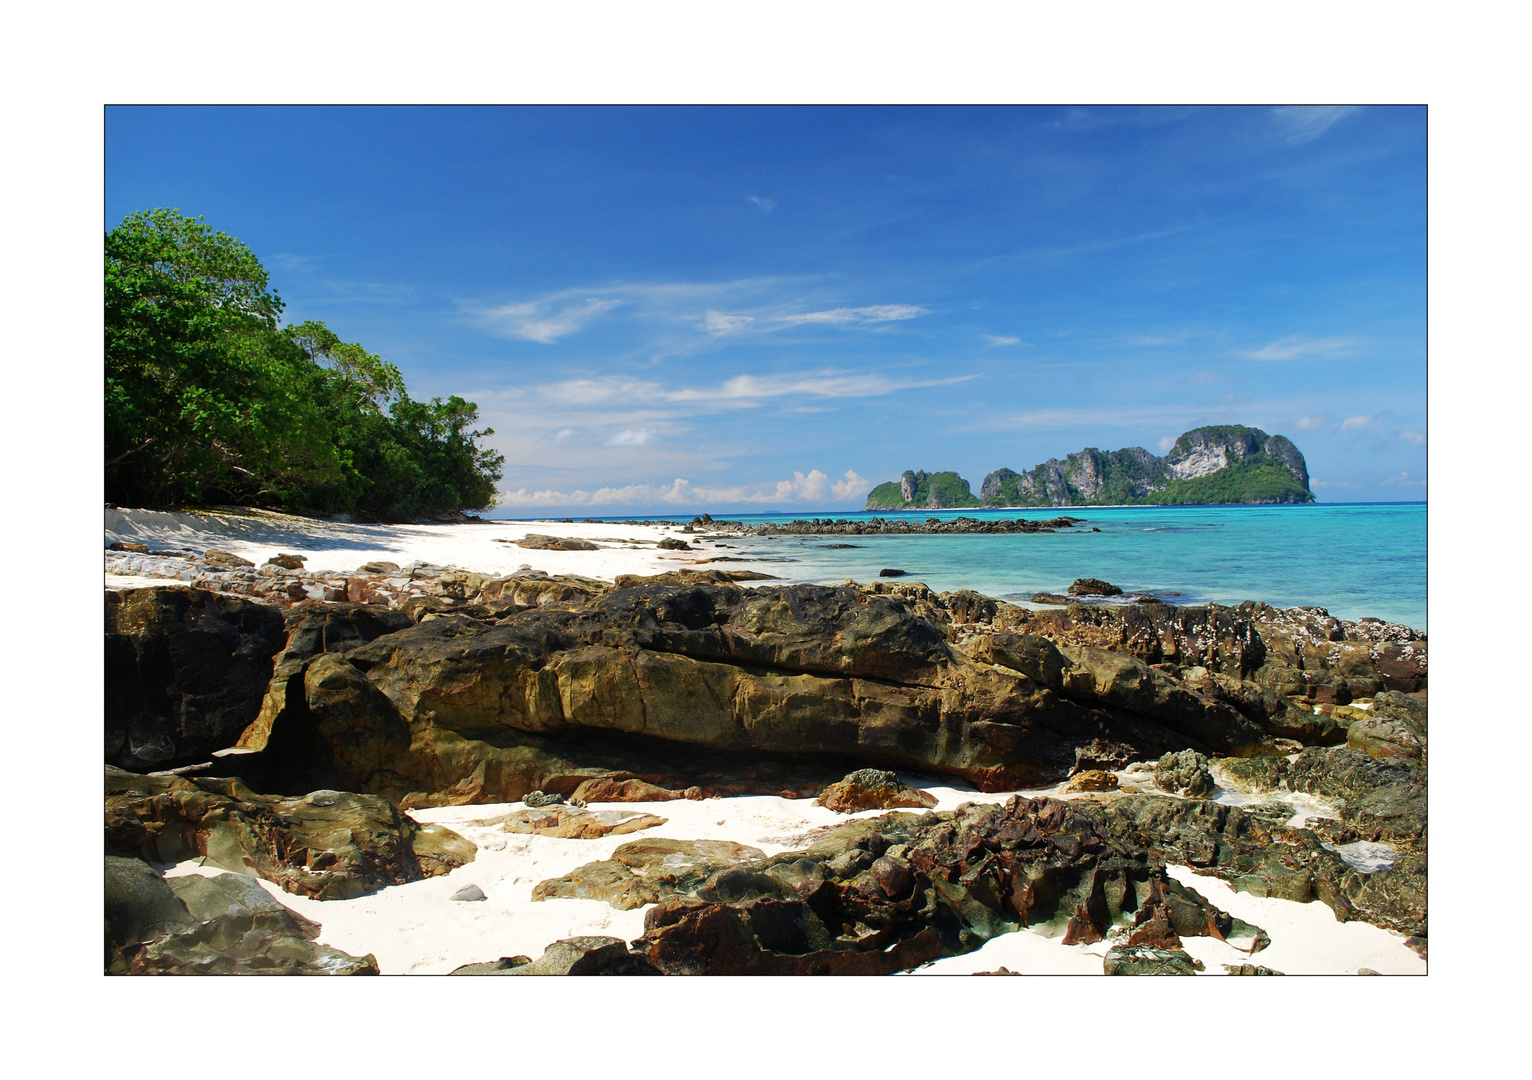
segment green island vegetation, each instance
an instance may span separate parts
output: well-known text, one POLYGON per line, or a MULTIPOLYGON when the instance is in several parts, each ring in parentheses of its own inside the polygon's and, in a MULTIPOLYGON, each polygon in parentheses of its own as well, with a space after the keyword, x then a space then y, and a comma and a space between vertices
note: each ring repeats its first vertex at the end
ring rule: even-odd
POLYGON ((943 508, 977 508, 983 504, 972 494, 969 483, 955 472, 948 471, 931 474, 922 471, 904 474, 906 478, 913 478, 913 497, 906 501, 903 493, 904 489, 900 482, 889 482, 878 485, 869 493, 865 509, 903 509, 911 507, 921 508, 934 505, 943 508), (932 504, 933 491, 937 500, 932 504))
POLYGON ((105 497, 116 504, 161 509, 214 505, 254 506, 307 514, 346 513, 400 522, 492 506, 504 457, 478 444, 492 429, 477 430, 478 406, 455 395, 423 402, 410 399, 399 369, 354 343, 343 342, 320 321, 282 325, 283 302, 268 286, 267 270, 243 243, 171 208, 132 213, 105 237, 105 497))
POLYGON ((1235 461, 1213 474, 1190 479, 1172 479, 1164 489, 1136 501, 1164 505, 1200 505, 1246 503, 1306 503, 1314 501, 1314 496, 1301 483, 1288 467, 1273 459, 1235 461))
POLYGON ((928 508, 1020 508, 1097 505, 1175 505, 1313 503, 1304 456, 1290 440, 1241 425, 1215 425, 1195 429, 1180 436, 1164 458, 1137 447, 1105 452, 1092 447, 1036 466, 1025 473, 1002 467, 985 476, 978 499, 972 495, 968 482, 955 473, 905 472, 901 482, 880 483, 868 496, 866 510, 908 510, 928 508), (1215 451, 1228 463, 1200 476, 1177 478, 1173 466, 1215 451))

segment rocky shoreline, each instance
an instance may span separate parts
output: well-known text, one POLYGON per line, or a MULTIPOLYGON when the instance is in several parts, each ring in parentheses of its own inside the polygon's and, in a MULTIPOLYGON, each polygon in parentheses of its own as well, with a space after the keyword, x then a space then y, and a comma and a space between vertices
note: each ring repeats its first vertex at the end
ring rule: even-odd
POLYGON ((793 520, 789 522, 751 523, 714 519, 709 515, 701 515, 686 522, 648 519, 611 522, 586 519, 586 523, 638 525, 656 525, 680 527, 683 532, 704 532, 718 538, 750 536, 817 535, 1011 534, 1053 532, 1084 524, 1084 519, 1062 516, 1046 519, 998 519, 984 520, 961 516, 948 520, 928 517, 921 521, 876 517, 863 520, 818 518, 793 520))
POLYGON ((424 564, 367 564, 351 575, 308 575, 290 554, 260 566, 216 553, 108 552, 120 574, 175 568, 189 583, 106 591, 108 912, 108 971, 377 970, 375 962, 322 952, 303 922, 284 923, 250 896, 229 894, 215 918, 203 886, 175 885, 154 871, 190 857, 325 903, 468 866, 476 845, 450 829, 419 826, 409 815, 430 807, 554 803, 511 831, 575 838, 664 825, 596 807, 762 796, 819 801, 839 814, 876 811, 779 855, 716 841, 639 840, 537 887, 533 901, 645 905, 643 936, 554 943, 541 961, 488 956, 471 966, 484 973, 891 972, 968 952, 1021 927, 1056 927, 1066 942, 1111 945, 1106 973, 1194 970, 1181 939, 1207 933, 1259 953, 1260 936, 1166 873, 1183 865, 1257 895, 1307 902, 1400 933, 1424 956, 1426 933, 1427 640, 1408 627, 1263 605, 1066 604, 1029 611, 967 590, 939 594, 918 583, 747 586, 728 571, 688 569, 614 581, 530 571, 494 576, 424 564), (901 774, 997 793, 1056 790, 914 814, 883 809, 936 806, 901 774))

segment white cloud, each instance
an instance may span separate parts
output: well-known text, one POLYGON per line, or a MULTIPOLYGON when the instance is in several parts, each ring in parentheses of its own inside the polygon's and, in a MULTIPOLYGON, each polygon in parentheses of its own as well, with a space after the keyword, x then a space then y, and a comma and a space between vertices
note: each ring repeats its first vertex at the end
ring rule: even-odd
POLYGON ((713 486, 696 485, 681 477, 667 485, 641 484, 568 491, 522 489, 501 494, 498 503, 500 507, 649 506, 660 504, 702 509, 710 505, 747 504, 819 503, 858 500, 872 487, 871 482, 848 469, 841 480, 832 482, 822 470, 814 469, 807 474, 795 471, 792 479, 759 485, 713 486))
POLYGON ((1006 336, 994 335, 986 333, 982 335, 988 342, 991 347, 1014 345, 1020 343, 1020 338, 1013 336, 1006 336))
POLYGON ((1411 430, 1403 430, 1399 433, 1401 439, 1408 444, 1416 446, 1423 445, 1426 440, 1426 435, 1422 432, 1411 430))
POLYGON ((1167 453, 1174 445, 1177 440, 1177 436, 1166 436, 1159 439, 1156 445, 1161 454, 1167 453))
POLYGON ((746 195, 747 199, 758 207, 764 212, 769 213, 775 208, 776 204, 774 200, 753 195, 746 195))
POLYGON ((1296 427, 1300 430, 1316 430, 1324 427, 1328 425, 1329 419, 1327 415, 1317 415, 1300 417, 1296 422, 1296 427))
POLYGON ((480 318, 494 328, 508 335, 545 344, 552 344, 560 338, 577 331, 594 318, 618 306, 622 301, 615 299, 587 298, 582 305, 565 307, 555 313, 550 311, 546 303, 508 304, 479 312, 480 318))
POLYGON ((1321 480, 1311 479, 1310 484, 1311 488, 1321 488, 1319 489, 1332 488, 1354 489, 1362 487, 1359 483, 1353 482, 1321 480))
POLYGON ((1369 415, 1356 415, 1347 418, 1340 423, 1340 430, 1345 431, 1361 429, 1370 426, 1374 421, 1376 417, 1369 415))
POLYGON ((861 325, 912 319, 929 313, 927 309, 916 305, 900 304, 885 304, 852 308, 846 307, 777 316, 773 321, 788 326, 808 324, 861 325))
POLYGON ((1418 480, 1411 480, 1409 472, 1406 469, 1397 476, 1381 480, 1380 483, 1384 485, 1426 486, 1426 482, 1424 479, 1418 480))
POLYGON ((605 445, 612 447, 640 447, 648 443, 656 437, 658 433, 657 429, 653 427, 642 427, 644 428, 626 429, 617 432, 607 439, 605 445))
POLYGON ((747 315, 728 315, 715 310, 708 310, 703 317, 701 328, 715 336, 719 336, 739 332, 748 329, 755 321, 754 317, 747 315))
POLYGON ((1276 107, 1272 109, 1272 116, 1287 135, 1288 142, 1296 143, 1307 142, 1322 136, 1337 122, 1358 111, 1356 106, 1317 105, 1276 107))
POLYGON ((934 380, 893 379, 873 373, 857 374, 829 371, 813 373, 788 373, 777 375, 739 375, 714 385, 667 387, 657 382, 622 376, 569 380, 537 387, 533 392, 546 401, 563 405, 588 406, 611 404, 710 404, 739 407, 788 396, 839 398, 882 396, 902 390, 960 383, 978 376, 966 375, 934 380))
POLYGON ((565 427, 553 433, 552 438, 554 442, 563 444, 569 442, 573 437, 576 431, 572 428, 565 427))
POLYGON ((1306 338, 1299 335, 1291 335, 1253 351, 1246 351, 1238 354, 1248 359, 1262 361, 1300 359, 1308 357, 1338 357, 1349 355, 1359 343, 1354 339, 1342 337, 1306 338))

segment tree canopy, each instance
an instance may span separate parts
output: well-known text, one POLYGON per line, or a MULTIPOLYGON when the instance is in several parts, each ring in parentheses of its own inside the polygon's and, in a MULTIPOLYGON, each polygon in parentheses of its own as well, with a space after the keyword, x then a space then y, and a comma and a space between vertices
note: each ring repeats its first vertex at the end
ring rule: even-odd
POLYGON ((243 243, 175 209, 135 212, 105 236, 105 497, 120 504, 157 508, 214 504, 256 505, 307 513, 359 512, 393 521, 492 505, 504 458, 478 443, 493 430, 477 428, 478 406, 455 396, 412 401, 398 369, 355 343, 344 342, 319 321, 282 325, 283 305, 258 259, 243 243))

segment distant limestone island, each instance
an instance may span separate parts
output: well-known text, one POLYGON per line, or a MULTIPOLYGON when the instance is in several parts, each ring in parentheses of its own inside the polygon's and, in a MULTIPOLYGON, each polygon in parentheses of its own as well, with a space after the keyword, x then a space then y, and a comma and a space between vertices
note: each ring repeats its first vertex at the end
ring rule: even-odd
POLYGON ((905 471, 900 481, 880 484, 869 493, 865 510, 1000 508, 1118 505, 1296 504, 1314 502, 1304 456, 1290 439, 1238 424, 1200 427, 1182 434, 1164 458, 1137 446, 1108 452, 1090 448, 1041 464, 1022 474, 1004 467, 987 474, 976 498, 968 481, 954 472, 905 471))

